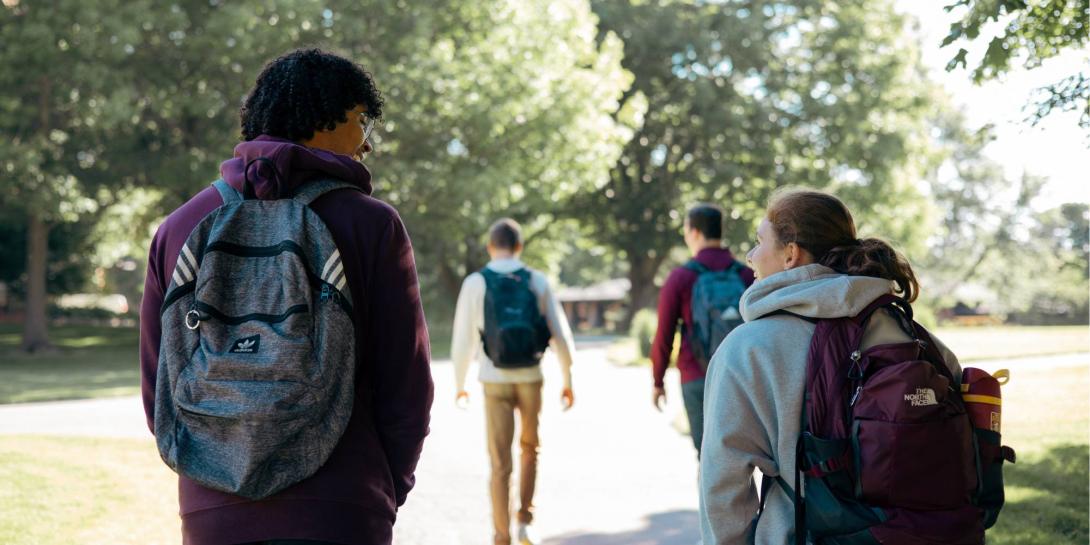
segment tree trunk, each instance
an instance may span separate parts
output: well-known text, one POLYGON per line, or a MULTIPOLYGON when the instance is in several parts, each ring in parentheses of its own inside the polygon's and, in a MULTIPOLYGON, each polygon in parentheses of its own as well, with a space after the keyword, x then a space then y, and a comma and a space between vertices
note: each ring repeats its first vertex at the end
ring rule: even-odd
POLYGON ((440 256, 438 265, 439 277, 439 284, 442 291, 442 296, 445 301, 456 301, 459 294, 463 278, 451 267, 447 263, 444 256, 440 256))
POLYGON ((636 313, 642 309, 655 307, 658 290, 654 283, 655 276, 665 257, 658 255, 652 257, 640 252, 628 252, 629 269, 628 278, 631 284, 629 295, 629 303, 623 318, 618 326, 621 332, 627 332, 630 327, 636 313))
POLYGON ((48 252, 48 237, 50 226, 33 212, 29 214, 27 241, 27 290, 22 349, 28 352, 34 352, 52 348, 49 341, 46 316, 47 298, 46 292, 48 252))

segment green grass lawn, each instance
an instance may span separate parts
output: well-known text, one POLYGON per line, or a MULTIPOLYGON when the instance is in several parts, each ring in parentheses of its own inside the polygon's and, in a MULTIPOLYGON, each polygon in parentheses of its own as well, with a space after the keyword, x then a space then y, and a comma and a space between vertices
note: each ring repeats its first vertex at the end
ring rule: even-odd
POLYGON ((8 403, 117 396, 139 393, 138 334, 137 329, 82 326, 62 326, 50 328, 50 339, 57 347, 57 351, 41 354, 26 354, 19 350, 21 331, 19 325, 0 325, 0 403, 8 403))
MULTIPOLYGON (((18 325, 2 324, 0 328, 0 404, 41 401, 92 398, 131 395, 139 393, 138 331, 134 328, 121 328, 86 326, 60 326, 50 328, 50 339, 57 347, 56 351, 43 354, 27 354, 19 350, 22 330, 18 325)), ((428 327, 432 335, 432 359, 449 359, 450 326, 428 327)))
POLYGON ((1090 351, 1090 326, 990 326, 988 327, 940 327, 934 331, 935 335, 945 343, 958 357, 962 362, 1001 358, 1086 352, 1090 351))
POLYGON ((1024 545, 1071 543, 1086 543, 1090 537, 1088 526, 1090 467, 1090 373, 1086 367, 1036 371, 1012 371, 1011 381, 1003 388, 1003 440, 1018 452, 1018 462, 1005 468, 1007 503, 995 528, 988 532, 988 543, 998 545, 1024 545))
MULTIPOLYGON (((956 354, 962 363, 989 359, 1023 357, 1090 352, 1090 326, 991 326, 987 327, 945 327, 934 330, 934 334, 956 354)), ((608 357, 612 363, 623 365, 650 365, 650 359, 639 355, 636 340, 629 337, 621 337, 610 347, 608 357)), ((679 337, 676 337, 672 362, 676 361, 679 337)))
POLYGON ((180 522, 177 516, 176 477, 161 461, 151 440, 100 439, 23 436, 0 436, 0 522, 0 543, 7 545, 66 545, 70 544, 107 545, 163 545, 180 543, 180 522))

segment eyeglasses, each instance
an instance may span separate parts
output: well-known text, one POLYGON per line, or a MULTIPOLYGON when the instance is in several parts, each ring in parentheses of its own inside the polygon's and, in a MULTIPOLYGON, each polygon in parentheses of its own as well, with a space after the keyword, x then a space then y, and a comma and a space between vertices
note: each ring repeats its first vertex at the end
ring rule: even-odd
POLYGON ((375 120, 369 117, 365 114, 361 114, 362 121, 364 126, 363 135, 363 139, 367 140, 372 132, 375 124, 375 120))

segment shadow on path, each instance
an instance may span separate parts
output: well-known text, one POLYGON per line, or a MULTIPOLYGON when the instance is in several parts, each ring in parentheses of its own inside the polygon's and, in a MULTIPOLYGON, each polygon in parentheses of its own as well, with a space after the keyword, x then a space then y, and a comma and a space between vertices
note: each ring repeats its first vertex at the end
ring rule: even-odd
POLYGON ((605 533, 581 533, 564 535, 544 540, 543 545, 692 545, 700 540, 699 520, 697 511, 687 510, 678 510, 661 513, 655 513, 645 517, 646 526, 641 529, 611 534, 605 533))

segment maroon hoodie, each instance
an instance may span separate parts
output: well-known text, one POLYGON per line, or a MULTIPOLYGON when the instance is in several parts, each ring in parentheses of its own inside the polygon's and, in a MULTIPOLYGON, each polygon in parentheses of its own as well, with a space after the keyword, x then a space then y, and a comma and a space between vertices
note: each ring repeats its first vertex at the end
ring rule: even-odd
MULTIPOLYGON (((658 324, 650 355, 653 365, 653 378, 655 387, 663 387, 665 373, 670 361, 673 344, 679 321, 682 326, 682 333, 677 364, 682 384, 705 378, 705 373, 693 353, 690 343, 689 335, 693 322, 691 306, 691 292, 697 278, 697 273, 683 266, 674 269, 661 288, 657 312, 658 316, 658 324)), ((726 270, 736 261, 728 249, 706 248, 697 253, 694 259, 712 271, 726 270)), ((754 282, 754 274, 750 268, 743 266, 740 274, 747 287, 754 282)))
MULTIPOLYGON (((221 175, 235 189, 243 191, 243 167, 256 157, 267 157, 278 167, 279 180, 260 161, 248 170, 258 199, 275 198, 314 178, 333 178, 355 184, 364 191, 338 190, 320 197, 310 205, 327 226, 340 251, 351 292, 364 295, 354 307, 357 350, 356 393, 353 413, 344 435, 326 463, 311 477, 259 502, 209 489, 179 476, 179 504, 185 545, 224 545, 273 539, 306 539, 365 545, 390 544, 396 512, 415 482, 414 472, 428 428, 433 389, 429 365, 429 344, 410 239, 396 209, 372 196, 371 176, 366 167, 346 156, 312 149, 278 138, 260 137, 235 147, 235 157, 221 164, 221 175)), ((143 400, 149 427, 153 429, 155 384, 161 332, 159 315, 165 291, 182 245, 198 222, 223 202, 216 189, 208 187, 173 212, 158 229, 151 246, 141 316, 140 352, 143 400)))

